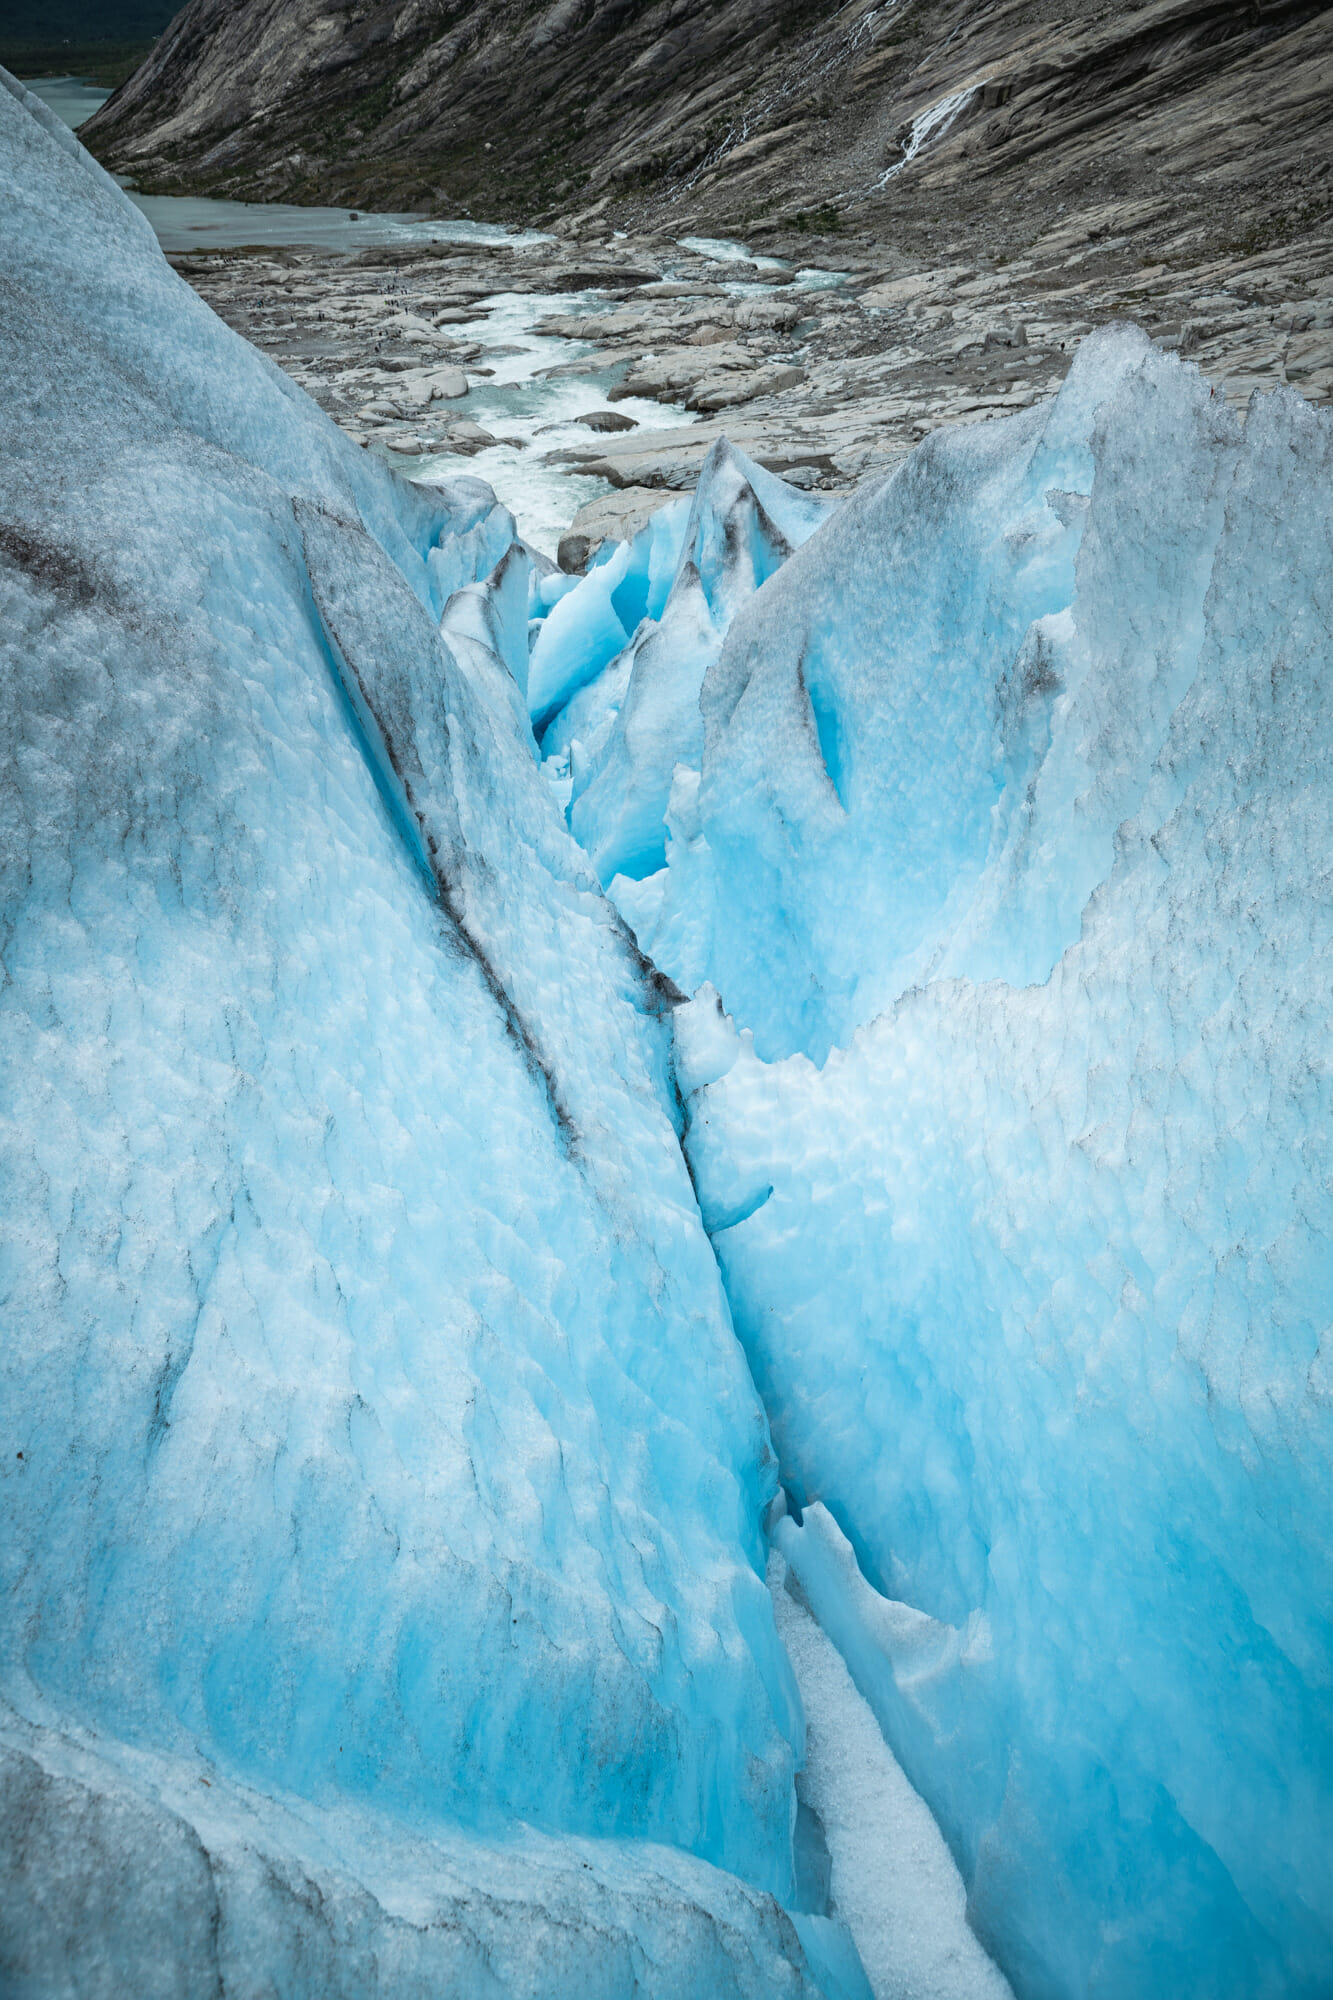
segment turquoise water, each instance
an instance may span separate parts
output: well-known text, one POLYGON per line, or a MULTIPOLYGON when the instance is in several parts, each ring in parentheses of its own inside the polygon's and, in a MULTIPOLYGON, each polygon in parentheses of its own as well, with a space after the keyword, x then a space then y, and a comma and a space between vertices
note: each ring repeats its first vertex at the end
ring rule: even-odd
POLYGON ((282 204, 255 204, 203 198, 142 195, 127 188, 131 199, 149 219, 165 252, 175 254, 200 249, 246 246, 304 246, 327 250, 356 250, 370 245, 451 242, 483 244, 540 240, 535 234, 461 220, 438 220, 411 213, 375 215, 349 210, 282 204))
POLYGON ((25 86, 42 99, 57 116, 72 129, 76 129, 111 95, 109 91, 88 84, 73 76, 55 76, 24 80, 25 86))
MULTIPOLYGON (((177 254, 197 249, 235 248, 241 245, 306 246, 322 249, 354 250, 372 245, 444 241, 466 243, 530 242, 544 239, 537 234, 459 219, 438 220, 418 213, 368 214, 352 210, 281 204, 255 204, 202 198, 141 195, 128 186, 126 192, 150 221, 165 253, 177 254)), ((65 123, 76 131, 112 93, 71 76, 26 79, 26 85, 65 123)))

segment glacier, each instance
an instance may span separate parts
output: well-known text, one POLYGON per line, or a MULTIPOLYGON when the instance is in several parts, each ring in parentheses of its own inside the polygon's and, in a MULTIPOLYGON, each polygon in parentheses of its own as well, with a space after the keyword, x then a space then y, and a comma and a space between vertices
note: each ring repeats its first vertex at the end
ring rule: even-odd
POLYGON ((0 76, 0 176, 9 251, 0 322, 8 449, 0 471, 0 954, 4 1502, 0 1522, 0 1973, 14 1992, 606 1994, 1315 2000, 1333 1988, 1333 1611, 1327 683, 1333 625, 1333 423, 1282 391, 1235 418, 1191 367, 1122 325, 1088 338, 1055 400, 994 424, 934 434, 886 481, 835 506, 717 444, 697 485, 575 579, 534 555, 481 481, 416 489, 362 453, 171 274, 129 202, 32 97, 0 76))
MULTIPOLYGON (((1012 1989, 966 1925, 966 1891, 935 1821, 891 1754, 875 1712, 856 1687, 838 1647, 814 1615, 800 1576, 812 1577, 801 1541, 797 1563, 790 1564, 776 1546, 770 1557, 770 1579, 780 1633, 794 1665, 807 1719, 807 1762, 798 1777, 797 1855, 804 1835, 821 1854, 830 1900, 855 1936, 863 1966, 877 2000, 1012 2000, 1012 1989)), ((824 1567, 817 1564, 812 1581, 817 1594, 824 1567)))
POLYGON ((720 438, 705 457, 694 494, 667 502, 630 541, 604 546, 589 576, 544 586, 533 608, 528 695, 532 722, 542 757, 571 827, 605 887, 642 881, 665 866, 669 802, 676 769, 697 767, 702 754, 701 688, 737 612, 828 517, 836 503, 788 485, 720 438))

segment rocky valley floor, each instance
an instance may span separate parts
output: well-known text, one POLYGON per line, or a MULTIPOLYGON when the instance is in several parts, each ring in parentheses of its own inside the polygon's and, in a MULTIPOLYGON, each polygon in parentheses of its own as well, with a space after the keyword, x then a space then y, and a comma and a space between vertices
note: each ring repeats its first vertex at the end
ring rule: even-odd
POLYGON ((508 0, 430 10, 410 1, 196 1, 82 133, 98 157, 148 192, 311 203, 533 224, 552 233, 547 245, 370 267, 324 261, 268 272, 237 262, 195 280, 237 327, 312 379, 340 422, 396 448, 449 412, 421 442, 485 454, 463 395, 420 386, 427 367, 491 368, 485 349, 514 337, 479 308, 500 291, 549 297, 549 331, 581 344, 567 355, 612 402, 647 398, 682 417, 677 432, 602 425, 587 442, 525 436, 523 448, 578 468, 567 516, 608 486, 621 497, 580 524, 570 550, 641 516, 655 495, 690 484, 709 442, 723 430, 770 469, 841 492, 883 472, 934 427, 1002 414, 1054 393, 1084 335, 1123 316, 1194 359, 1231 404, 1285 380, 1316 403, 1333 387, 1329 281, 1333 266, 1333 11, 1321 0, 1158 0, 1116 9, 1099 0, 918 0, 723 0, 684 19, 669 0, 534 8, 508 0), (769 258, 762 269, 690 254, 691 230, 743 239, 769 258))
POLYGON ((935 427, 997 417, 1055 393, 1083 336, 1117 317, 1137 320, 1159 344, 1191 357, 1231 405, 1285 382, 1316 404, 1333 397, 1333 260, 1326 231, 1276 249, 1188 264, 1136 263, 1132 231, 1005 264, 945 258, 921 264, 868 238, 768 237, 756 262, 710 240, 603 235, 593 224, 574 238, 344 256, 298 251, 177 258, 177 266, 222 318, 271 356, 357 440, 419 474, 438 458, 475 457, 485 477, 498 444, 540 466, 577 476, 569 490, 561 561, 579 567, 605 538, 629 533, 668 495, 692 487, 709 444, 725 433, 760 463, 803 487, 843 493, 882 474, 935 427), (516 348, 495 337, 494 303, 528 300, 517 324, 570 344, 543 371, 595 386, 594 407, 574 420, 587 443, 509 435, 474 412, 516 348), (653 427, 617 406, 639 400, 661 411, 653 427))

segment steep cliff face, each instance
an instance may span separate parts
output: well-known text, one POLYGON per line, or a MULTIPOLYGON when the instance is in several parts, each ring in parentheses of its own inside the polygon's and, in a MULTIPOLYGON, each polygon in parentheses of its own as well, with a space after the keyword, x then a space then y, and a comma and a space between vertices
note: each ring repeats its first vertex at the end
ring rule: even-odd
POLYGON ((494 216, 576 213, 604 202, 615 214, 649 220, 661 208, 736 229, 779 220, 828 227, 847 214, 873 222, 886 206, 907 233, 984 212, 999 237, 1021 240, 1032 201, 1108 199, 1170 208, 1207 230, 1302 231, 1329 210, 1330 14, 1318 0, 1156 0, 1129 10, 1090 0, 1010 0, 978 9, 961 0, 808 0, 794 7, 779 0, 558 0, 551 6, 472 0, 191 0, 143 67, 84 131, 104 161, 156 187, 382 207, 428 205, 494 216))
POLYGON ((549 206, 607 182, 619 189, 690 170, 725 133, 737 100, 767 84, 780 88, 823 22, 839 11, 830 0, 736 0, 706 9, 673 0, 557 0, 554 6, 448 0, 328 1, 194 0, 99 123, 103 154, 194 185, 376 202, 440 199, 504 209, 549 206))

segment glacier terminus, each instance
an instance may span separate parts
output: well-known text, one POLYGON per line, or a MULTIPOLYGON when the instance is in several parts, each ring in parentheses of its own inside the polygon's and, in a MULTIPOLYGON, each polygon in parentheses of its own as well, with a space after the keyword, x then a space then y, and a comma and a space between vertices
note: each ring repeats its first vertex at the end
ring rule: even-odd
POLYGON ((1056 396, 1000 420, 931 434, 896 470, 838 502, 715 442, 696 485, 571 576, 533 548, 481 479, 415 484, 361 449, 170 270, 143 215, 34 96, 0 72, 0 964, 0 1990, 19 1996, 538 1996, 867 2000, 1319 2000, 1333 1991, 1333 709, 1333 419, 1281 388, 1237 415, 1192 366, 1123 322, 1089 336, 1056 396))

